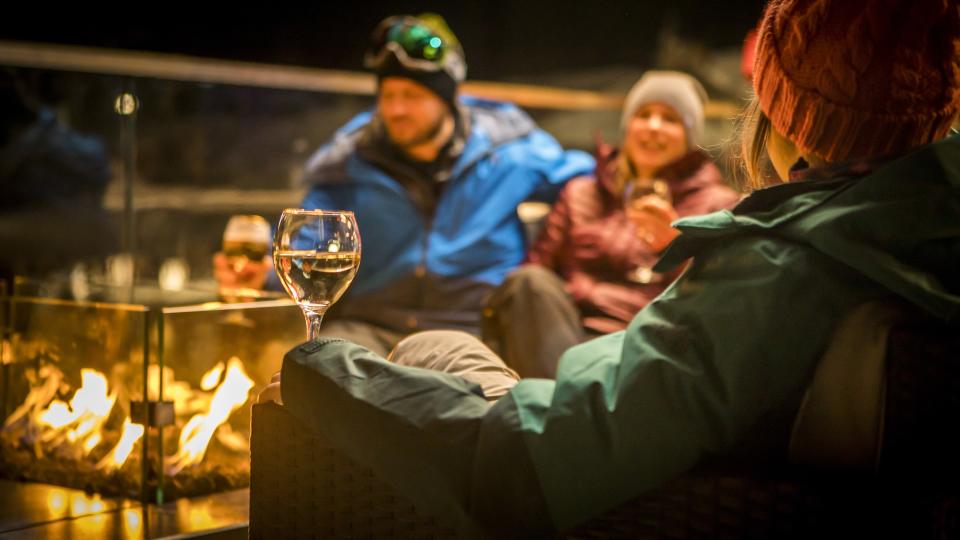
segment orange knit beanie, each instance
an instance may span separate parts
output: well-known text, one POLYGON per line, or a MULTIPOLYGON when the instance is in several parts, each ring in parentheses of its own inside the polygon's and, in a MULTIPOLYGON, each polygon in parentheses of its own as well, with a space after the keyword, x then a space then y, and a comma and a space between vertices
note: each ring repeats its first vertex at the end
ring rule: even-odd
POLYGON ((761 108, 777 131, 795 143, 801 151, 813 153, 829 161, 897 154, 945 136, 960 108, 960 3, 956 0, 772 0, 760 26, 753 83, 761 108))

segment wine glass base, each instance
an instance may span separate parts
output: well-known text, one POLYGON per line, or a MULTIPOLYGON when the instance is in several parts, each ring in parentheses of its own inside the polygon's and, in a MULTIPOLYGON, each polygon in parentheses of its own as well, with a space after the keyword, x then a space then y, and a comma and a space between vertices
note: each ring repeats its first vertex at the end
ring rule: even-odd
POLYGON ((662 282, 662 275, 654 271, 648 267, 639 267, 627 273, 627 279, 632 282, 640 284, 647 284, 662 282))

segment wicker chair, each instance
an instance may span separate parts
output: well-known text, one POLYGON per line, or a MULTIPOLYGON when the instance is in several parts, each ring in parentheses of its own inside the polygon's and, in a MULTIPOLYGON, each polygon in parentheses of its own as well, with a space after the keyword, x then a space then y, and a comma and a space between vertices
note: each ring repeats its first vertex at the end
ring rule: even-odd
MULTIPOLYGON (((882 458, 879 474, 868 475, 820 473, 788 466, 751 470, 703 467, 562 534, 563 538, 786 538, 835 537, 960 538, 960 435, 951 427, 960 425, 960 338, 949 330, 899 326, 890 332, 886 365, 887 400, 882 458)), ((368 468, 358 465, 317 436, 279 405, 254 405, 252 425, 252 454, 250 500, 250 537, 254 539, 279 538, 449 538, 455 535, 377 478, 368 468)))

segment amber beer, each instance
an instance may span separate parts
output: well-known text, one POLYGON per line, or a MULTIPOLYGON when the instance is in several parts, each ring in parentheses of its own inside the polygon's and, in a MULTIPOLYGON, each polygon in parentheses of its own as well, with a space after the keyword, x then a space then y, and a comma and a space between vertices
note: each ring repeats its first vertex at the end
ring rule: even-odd
POLYGON ((260 261, 267 255, 268 247, 265 243, 261 242, 242 241, 234 240, 224 240, 223 245, 223 250, 234 270, 240 271, 247 261, 260 261))

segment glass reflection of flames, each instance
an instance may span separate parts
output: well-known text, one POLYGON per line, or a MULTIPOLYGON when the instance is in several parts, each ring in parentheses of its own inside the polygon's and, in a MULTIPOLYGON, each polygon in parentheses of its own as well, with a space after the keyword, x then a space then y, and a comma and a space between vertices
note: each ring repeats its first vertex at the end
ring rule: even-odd
POLYGON ((97 494, 90 495, 55 487, 49 487, 45 490, 48 511, 50 520, 58 520, 66 518, 76 518, 88 516, 85 520, 77 521, 75 532, 80 532, 82 537, 99 538, 113 537, 132 538, 143 538, 143 524, 142 509, 138 507, 132 508, 128 507, 121 510, 121 524, 122 534, 117 535, 116 524, 111 529, 111 521, 102 516, 97 515, 108 509, 107 503, 97 494))
MULTIPOLYGON (((77 457, 86 457, 105 441, 103 430, 117 403, 118 390, 109 391, 107 377, 94 369, 81 369, 81 384, 68 403, 55 397, 70 390, 63 373, 53 365, 47 364, 40 367, 25 401, 3 422, 3 432, 17 428, 32 435, 38 457, 42 457, 44 451, 77 457)), ((202 461, 213 436, 229 449, 239 452, 248 450, 248 443, 245 437, 231 430, 227 422, 230 416, 247 401, 249 392, 254 385, 238 358, 233 357, 225 365, 222 361, 202 376, 200 390, 192 389, 187 382, 174 380, 174 371, 168 367, 148 366, 148 399, 159 399, 160 382, 162 378, 165 399, 173 401, 177 418, 191 416, 181 429, 177 452, 164 460, 164 471, 171 476, 202 461)), ((126 414, 119 439, 97 463, 95 467, 106 472, 115 471, 123 466, 144 434, 144 426, 133 423, 126 414)))

